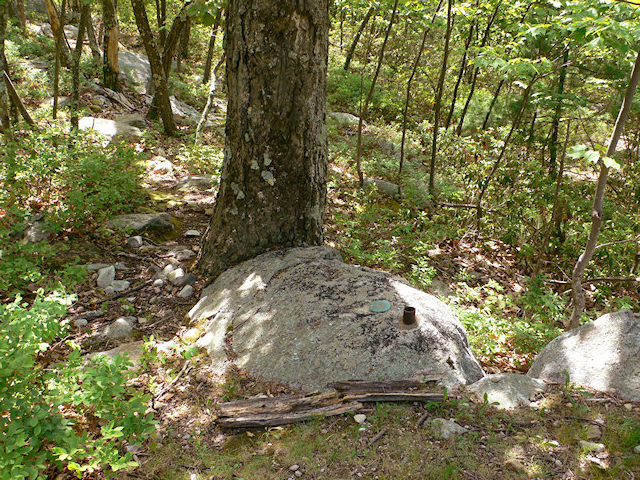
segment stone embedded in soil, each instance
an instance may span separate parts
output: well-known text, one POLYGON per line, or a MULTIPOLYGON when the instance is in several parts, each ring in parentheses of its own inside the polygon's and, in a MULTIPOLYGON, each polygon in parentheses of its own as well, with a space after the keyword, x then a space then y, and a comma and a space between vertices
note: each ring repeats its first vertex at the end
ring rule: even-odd
POLYGON ((110 265, 108 264, 100 263, 97 263, 93 264, 89 264, 84 267, 86 271, 90 272, 98 270, 109 267, 110 265))
POLYGON ((160 278, 154 280, 153 285, 155 287, 162 287, 164 284, 164 280, 160 278))
POLYGON ((133 325, 136 323, 137 319, 136 317, 129 316, 127 317, 121 317, 117 319, 111 324, 106 327, 103 334, 106 339, 114 340, 119 339, 125 338, 131 334, 133 329, 133 325))
POLYGON ((442 418, 436 418, 431 421, 431 425, 434 430, 439 437, 443 439, 449 439, 449 438, 461 435, 467 432, 467 429, 456 423, 455 421, 442 418))
POLYGON ((88 324, 88 320, 87 320, 84 318, 79 318, 74 321, 74 326, 79 329, 82 328, 86 327, 88 324))
POLYGON ((627 310, 604 315, 592 322, 566 332, 553 340, 538 354, 527 375, 531 377, 564 385, 568 378, 570 383, 604 392, 612 393, 629 401, 640 401, 640 357, 637 353, 640 349, 640 315, 627 310))
POLYGON ((208 190, 218 184, 218 178, 213 176, 205 175, 194 175, 185 177, 179 180, 176 186, 178 189, 191 188, 195 188, 204 190, 208 190))
POLYGON ((113 359, 117 355, 122 355, 127 356, 133 365, 133 367, 128 367, 131 369, 135 368, 140 362, 143 350, 143 342, 141 341, 127 343, 107 351, 97 352, 93 354, 87 355, 87 358, 91 358, 99 356, 105 356, 113 359))
POLYGON ((103 309, 99 309, 97 310, 89 311, 82 314, 81 314, 80 318, 91 319, 93 319, 98 318, 102 316, 106 313, 103 309))
POLYGON ((110 267, 101 268, 98 272, 97 285, 101 288, 107 288, 115 279, 116 271, 114 266, 108 266, 110 267))
POLYGON ((137 249, 141 247, 143 244, 143 240, 141 236, 134 236, 127 239, 127 245, 131 248, 137 249))
POLYGON ((119 280, 115 280, 110 284, 110 288, 111 286, 115 292, 120 292, 125 291, 129 288, 130 284, 130 282, 129 281, 119 280))
POLYGON ((190 237, 192 238, 201 236, 201 234, 198 230, 190 229, 192 230, 187 230, 184 235, 189 238, 190 237))
POLYGON ((197 279, 196 275, 192 273, 189 273, 177 281, 176 286, 179 286, 190 285, 196 282, 198 280, 197 279))
POLYGON ((512 409, 523 406, 529 406, 536 396, 546 391, 546 385, 543 381, 523 375, 508 373, 502 373, 488 376, 469 386, 468 390, 474 394, 479 401, 483 401, 486 395, 487 403, 492 404, 497 403, 499 408, 512 409))
POLYGON ((605 445, 601 443, 597 443, 588 441, 580 440, 579 443, 583 450, 588 451, 597 452, 601 452, 605 451, 605 445))
POLYGON ((181 298, 187 298, 191 296, 194 292, 194 288, 190 285, 186 285, 177 295, 181 298))
POLYGON ((185 277, 185 273, 183 269, 182 268, 178 268, 169 272, 168 272, 166 277, 168 281, 177 286, 181 285, 181 280, 185 277))
POLYGON ((355 422, 359 424, 363 424, 366 420, 366 415, 362 414, 355 414, 353 418, 355 422))
POLYGON ((126 271, 130 270, 130 268, 126 266, 126 264, 122 262, 119 262, 114 265, 114 267, 117 269, 115 270, 126 271))
POLYGON ((146 229, 159 230, 172 230, 174 227, 174 219, 169 213, 157 213, 153 214, 133 214, 119 215, 105 223, 108 228, 120 228, 124 229, 128 228, 135 231, 138 231, 146 229))
POLYGON ((196 254, 193 250, 185 249, 187 250, 182 250, 175 253, 175 256, 176 260, 180 261, 184 261, 196 256, 196 254))
POLYGON ((201 328, 203 335, 196 344, 207 350, 213 360, 212 372, 224 371, 230 360, 227 356, 228 334, 232 336, 234 360, 238 367, 247 370, 257 377, 276 380, 306 392, 324 388, 329 382, 353 379, 383 380, 419 377, 424 374, 441 374, 445 385, 450 388, 477 381, 485 374, 470 350, 464 328, 447 306, 436 298, 407 285, 404 281, 385 272, 343 263, 338 252, 326 247, 307 247, 266 253, 224 272, 202 294, 200 301, 189 313, 191 326, 201 328), (415 307, 418 320, 416 328, 406 328, 399 322, 406 305, 415 307), (368 307, 373 300, 387 300, 393 307, 384 313, 371 312, 368 307))
POLYGON ((139 129, 130 125, 112 120, 103 118, 89 117, 83 117, 79 119, 79 130, 92 130, 105 137, 108 141, 125 140, 132 140, 140 137, 142 133, 139 129))

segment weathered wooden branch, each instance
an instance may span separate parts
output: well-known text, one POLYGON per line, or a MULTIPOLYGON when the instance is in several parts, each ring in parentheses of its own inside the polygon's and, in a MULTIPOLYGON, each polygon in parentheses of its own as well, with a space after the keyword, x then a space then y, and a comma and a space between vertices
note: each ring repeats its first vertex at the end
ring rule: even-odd
POLYGON ((29 125, 33 126, 35 123, 30 115, 16 90, 6 70, 2 72, 3 74, 5 85, 13 103, 18 109, 21 114, 25 120, 29 125))
POLYGON ((316 417, 340 415, 361 410, 363 406, 362 402, 393 401, 442 401, 444 397, 442 393, 433 391, 434 384, 441 379, 442 375, 429 375, 423 381, 411 380, 396 380, 376 382, 355 380, 331 383, 327 386, 336 389, 329 392, 302 397, 290 395, 271 398, 265 397, 224 403, 217 405, 218 423, 222 428, 251 428, 284 425, 308 420, 316 417))

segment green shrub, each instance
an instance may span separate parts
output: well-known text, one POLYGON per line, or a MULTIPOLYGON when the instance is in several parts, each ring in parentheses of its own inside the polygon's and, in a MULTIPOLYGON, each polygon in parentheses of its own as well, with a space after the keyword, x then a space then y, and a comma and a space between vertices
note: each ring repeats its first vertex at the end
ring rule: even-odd
POLYGON ((85 473, 109 467, 115 471, 135 465, 129 452, 121 456, 119 450, 123 441, 140 444, 154 431, 152 414, 145 414, 147 398, 126 385, 130 375, 127 367, 131 365, 124 357, 116 357, 113 361, 100 357, 85 364, 76 346, 65 363, 43 366, 40 355, 48 349, 49 344, 64 334, 66 325, 60 321, 69 299, 59 295, 39 296, 30 307, 19 298, 12 303, 0 307, 0 480, 36 479, 45 478, 44 471, 52 466, 69 469, 80 477, 85 473))

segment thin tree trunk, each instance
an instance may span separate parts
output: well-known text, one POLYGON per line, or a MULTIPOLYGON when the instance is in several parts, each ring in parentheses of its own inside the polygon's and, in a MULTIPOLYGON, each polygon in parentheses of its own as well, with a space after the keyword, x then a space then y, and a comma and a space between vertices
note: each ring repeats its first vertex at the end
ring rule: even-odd
POLYGON ((569 57, 569 48, 565 47, 563 54, 562 64, 560 68, 557 92, 557 101, 554 112, 551 129, 551 135, 549 147, 550 158, 549 159, 549 167, 550 171, 555 171, 557 159, 558 140, 559 126, 562 112, 564 89, 567 72, 567 68, 569 57))
POLYGON ((190 17, 187 15, 182 27, 180 34, 178 47, 176 51, 176 71, 181 72, 182 70, 182 61, 188 57, 188 46, 190 34, 190 23, 191 25, 190 17))
POLYGON ((455 109, 459 87, 461 83, 467 65, 467 61, 468 49, 472 40, 474 30, 476 26, 476 22, 475 21, 471 23, 469 32, 464 48, 463 56, 461 60, 460 67, 453 93, 452 98, 450 109, 444 126, 445 130, 449 128, 455 109))
POLYGON ((89 20, 90 14, 90 3, 83 3, 81 9, 81 14, 79 24, 75 50, 74 51, 72 69, 72 105, 71 122, 72 128, 77 130, 79 126, 79 120, 78 116, 79 108, 80 70, 80 63, 82 54, 84 37, 86 26, 89 20))
POLYGON ((444 0, 440 0, 429 25, 425 27, 420 47, 416 56, 409 79, 408 79, 403 113, 402 132, 402 138, 401 143, 398 176, 402 174, 405 155, 406 132, 408 120, 408 114, 411 96, 411 86, 421 60, 422 53, 423 53, 427 38, 429 32, 441 7, 444 0))
POLYGON ((156 0, 156 13, 160 44, 164 45, 166 41, 167 32, 166 31, 166 20, 167 16, 166 11, 166 0, 156 0))
MULTIPOLYGON (((585 308, 585 301, 582 283, 584 272, 595 251, 603 217, 603 204, 609 169, 601 159, 600 164, 600 171, 597 183, 592 210, 592 224, 584 251, 580 256, 574 267, 572 275, 572 287, 573 309, 569 324, 570 329, 580 326, 580 320, 585 308)), ((609 143, 606 154, 607 157, 614 157, 618 142, 631 109, 632 102, 640 80, 640 52, 639 50, 632 72, 631 76, 609 143)))
POLYGON ((476 219, 478 230, 479 232, 479 227, 480 221, 483 215, 482 200, 503 158, 510 143, 511 138, 518 126, 522 118, 527 106, 531 91, 535 81, 534 77, 524 92, 521 105, 518 113, 512 124, 511 128, 504 143, 499 155, 486 178, 483 184, 476 201, 476 219))
POLYGON ((55 38, 56 44, 60 43, 61 54, 62 52, 61 62, 63 66, 69 66, 72 62, 70 51, 64 32, 64 22, 58 14, 58 12, 53 0, 45 0, 48 15, 51 28, 55 38))
POLYGON ((443 93, 449 53, 449 46, 452 27, 452 8, 453 0, 448 0, 447 17, 447 25, 444 42, 444 48, 442 62, 437 87, 434 109, 434 118, 431 155, 429 170, 429 174, 428 195, 435 196, 435 168, 437 152, 437 145, 439 125, 443 93))
POLYGON ((534 277, 540 272, 543 263, 546 259, 548 250, 549 243, 553 229, 559 215, 560 208, 559 201, 563 180, 566 155, 567 148, 570 136, 571 119, 567 119, 567 123, 566 134, 557 175, 556 180, 556 186, 555 190, 551 216, 542 241, 536 264, 533 271, 532 277, 534 277))
POLYGON ((119 86, 118 77, 119 73, 118 50, 119 34, 117 12, 117 0, 102 0, 104 29, 103 46, 103 82, 106 87, 118 92, 119 86))
POLYGON ((177 130, 171 106, 167 80, 165 75, 161 57, 159 53, 149 24, 147 15, 143 0, 131 0, 133 10, 137 26, 149 60, 150 64, 155 91, 154 102, 162 120, 166 135, 175 135, 177 130))
MULTIPOLYGON (((56 39, 56 47, 55 56, 54 73, 53 84, 54 90, 53 95, 53 108, 52 115, 53 119, 57 119, 59 91, 59 84, 60 70, 62 63, 62 41, 56 39)), ((62 0, 60 17, 58 19, 56 11, 56 19, 59 29, 61 24, 64 25, 65 12, 66 8, 66 0, 62 0)), ((71 65, 72 61, 68 63, 71 65)))
POLYGON ((100 61, 102 57, 97 38, 93 23, 93 19, 90 13, 87 25, 87 34, 92 55, 92 56, 96 61, 100 61))
MULTIPOLYGON (((9 103, 6 88, 3 81, 0 81, 0 122, 4 133, 8 140, 13 141, 13 136, 9 111, 9 103)), ((4 74, 8 70, 8 65, 5 53, 5 47, 6 33, 8 21, 8 9, 7 2, 0 2, 0 73, 4 74)))
POLYGON ((349 71, 350 64, 355 51, 357 45, 363 32, 371 18, 373 14, 376 10, 376 6, 371 6, 361 23, 359 28, 355 35, 351 44, 348 50, 343 68, 345 71, 349 71))
POLYGON ((203 76, 203 84, 207 84, 211 78, 211 74, 213 57, 217 35, 220 24, 222 13, 222 8, 218 8, 215 18, 209 43, 207 53, 204 69, 203 76))
POLYGON ((486 130, 491 114, 497 100, 502 87, 504 84, 505 80, 506 79, 502 78, 497 88, 493 97, 490 105, 482 125, 482 130, 486 130))
POLYGON ((368 108, 374 92, 376 84, 381 68, 388 40, 393 26, 395 22, 399 0, 395 0, 390 21, 388 25, 383 43, 381 47, 377 66, 369 91, 363 106, 360 112, 359 118, 357 144, 356 163, 357 171, 359 180, 361 187, 364 183, 364 177, 361 166, 362 132, 363 121, 368 112, 368 108))
POLYGON ((206 122, 207 118, 213 104, 214 95, 216 90, 216 82, 214 77, 211 83, 207 100, 205 107, 202 113, 196 129, 195 136, 195 145, 199 144, 200 133, 203 127, 206 122))
MULTIPOLYGON (((479 67, 475 67, 471 83, 470 91, 460 116, 460 119, 455 133, 460 136, 464 125, 464 121, 473 96, 475 92, 475 88, 480 69, 479 67)), ((480 46, 482 49, 486 44, 490 34, 491 28, 497 17, 498 12, 502 2, 502 0, 497 3, 497 4, 486 26, 480 46)))
POLYGON ((172 62, 177 52, 182 32, 188 21, 187 9, 191 6, 192 2, 190 1, 185 3, 174 19, 170 30, 166 38, 163 46, 162 61, 165 76, 169 78, 171 72, 172 62))

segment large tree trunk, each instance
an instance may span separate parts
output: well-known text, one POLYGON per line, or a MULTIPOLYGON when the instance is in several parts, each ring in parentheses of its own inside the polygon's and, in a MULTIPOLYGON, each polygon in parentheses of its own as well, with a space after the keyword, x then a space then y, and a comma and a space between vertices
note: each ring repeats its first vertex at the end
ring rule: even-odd
MULTIPOLYGON (((9 104, 8 97, 4 82, 0 78, 0 124, 4 133, 9 140, 13 140, 11 129, 11 123, 9 113, 9 104)), ((0 75, 7 70, 8 66, 5 54, 5 46, 6 32, 8 20, 8 12, 7 3, 0 2, 0 75)))
POLYGON ((199 269, 214 278, 229 267, 265 252, 295 246, 323 244, 323 212, 326 200, 327 155, 326 124, 326 82, 328 54, 329 7, 327 0, 228 0, 226 25, 228 102, 225 157, 220 188, 211 221, 198 261, 199 269))
POLYGON ((84 37, 87 26, 90 20, 90 3, 83 3, 81 9, 81 14, 79 22, 76 45, 73 56, 72 73, 72 101, 71 124, 74 129, 78 129, 79 125, 79 116, 80 104, 79 100, 80 80, 80 63, 82 55, 84 37))
POLYGON ((169 92, 166 78, 161 58, 149 24, 144 2, 143 0, 131 0, 133 10, 137 26, 149 60, 150 64, 155 92, 152 108, 158 110, 163 123, 164 128, 166 135, 174 135, 177 131, 171 106, 169 92))
POLYGON ((45 0, 49 20, 56 43, 61 50, 62 54, 61 60, 64 65, 71 65, 72 61, 70 50, 65 36, 62 23, 56 7, 53 0, 45 0))
POLYGON ((106 87, 116 91, 118 90, 118 77, 119 73, 118 54, 118 45, 119 37, 117 15, 117 0, 102 0, 103 10, 104 35, 103 40, 103 82, 106 87))
MULTIPOLYGON (((600 171, 597 183, 592 210, 592 224, 584 251, 577 261, 572 273, 572 287, 573 309, 569 324, 570 328, 579 327, 581 317, 585 307, 585 301, 582 283, 584 272, 596 249, 597 242, 603 219, 603 204, 609 169, 601 159, 600 164, 600 171)), ((613 157, 615 153, 618 142, 631 109, 632 102, 640 80, 640 50, 633 68, 631 77, 609 143, 606 154, 607 157, 613 157)))

